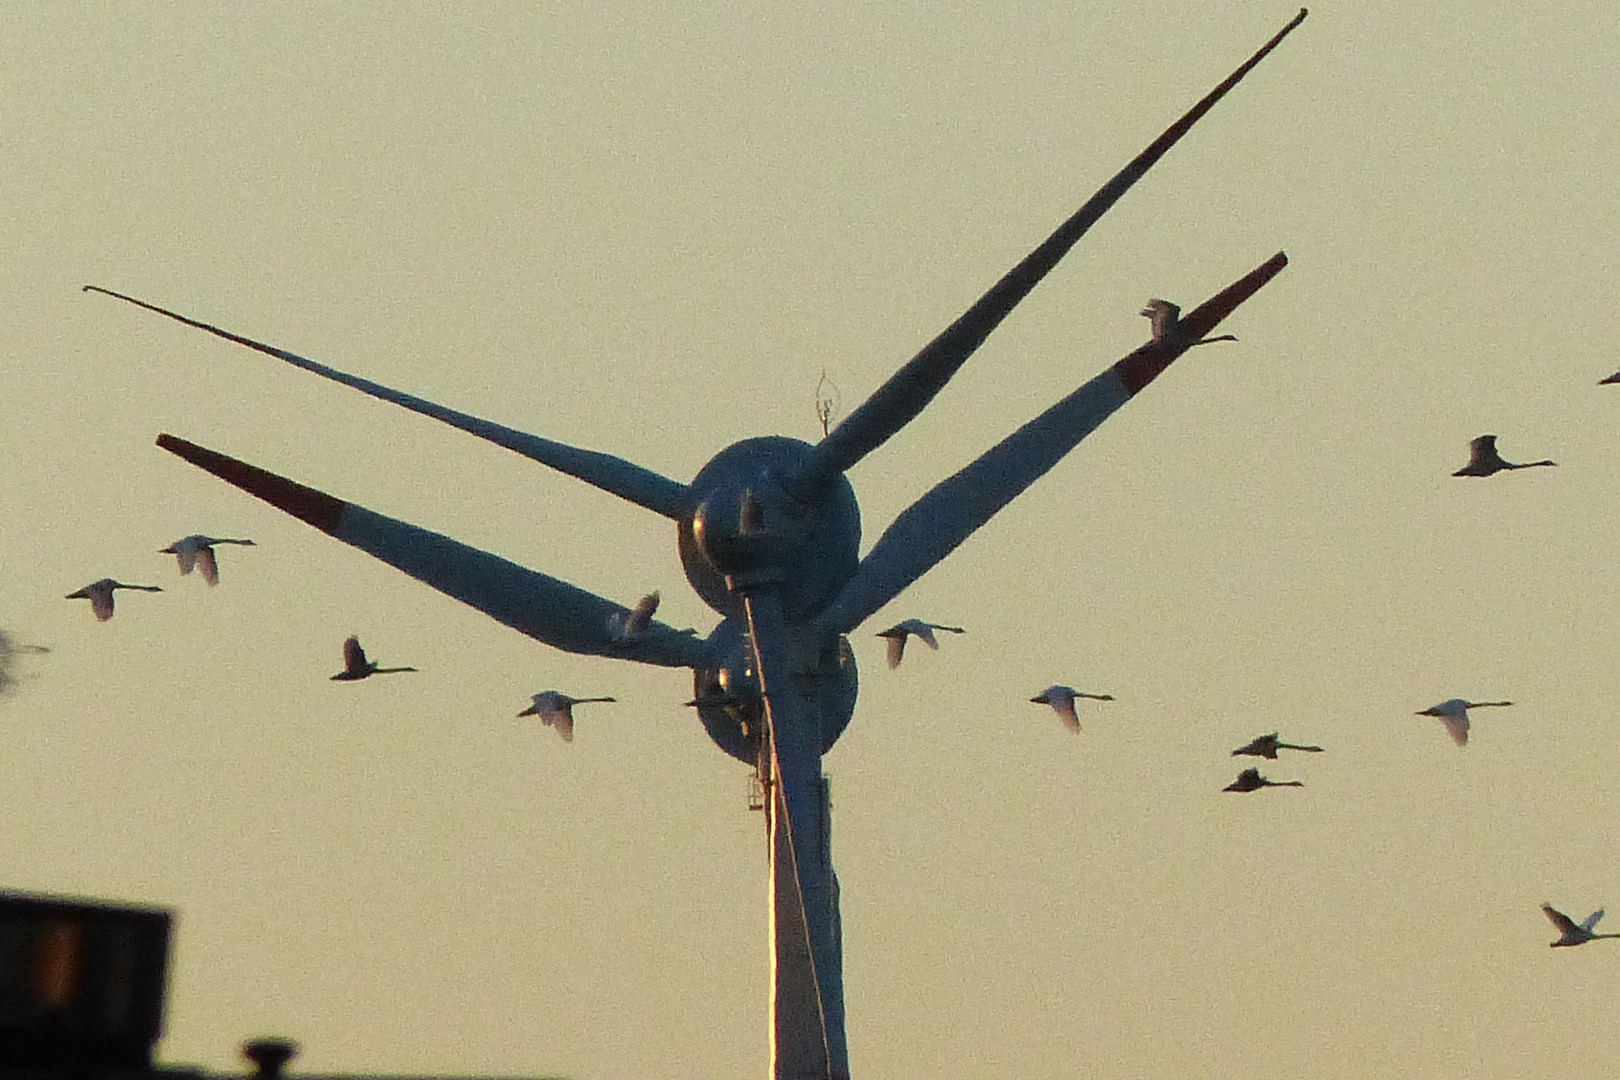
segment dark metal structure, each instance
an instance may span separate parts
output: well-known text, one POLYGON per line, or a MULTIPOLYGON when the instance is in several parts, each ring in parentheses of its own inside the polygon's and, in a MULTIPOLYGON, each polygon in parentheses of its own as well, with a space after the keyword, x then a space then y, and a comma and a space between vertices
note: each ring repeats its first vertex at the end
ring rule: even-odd
POLYGON ((1281 270, 1287 258, 1280 252, 1190 312, 1156 319, 1152 338, 918 499, 861 557, 859 508, 845 472, 919 414, 993 330, 1109 208, 1307 15, 1304 11, 1167 130, 1042 243, 817 444, 768 435, 724 448, 686 484, 608 454, 576 448, 462 413, 119 293, 88 286, 501 445, 672 520, 687 581, 722 620, 706 638, 656 622, 638 634, 622 635, 627 608, 581 588, 167 434, 157 445, 539 641, 568 651, 693 670, 698 712, 706 731, 725 752, 760 769, 768 815, 772 883, 772 1070, 775 1078, 847 1078, 838 884, 831 865, 829 808, 819 760, 851 720, 857 696, 856 664, 845 636, 927 572, 1281 270))
POLYGON ((44 1068, 70 1068, 85 1073, 150 1069, 155 1045, 162 1032, 171 913, 158 908, 19 893, 0 893, 0 1075, 44 1068))
MULTIPOLYGON (((212 1073, 199 1068, 156 1064, 153 1057, 163 1029, 173 912, 153 906, 17 892, 0 892, 0 1080, 244 1080, 242 1074, 212 1073)), ((297 1055, 297 1043, 283 1038, 258 1038, 243 1043, 242 1056, 254 1067, 245 1080, 284 1080, 288 1063, 297 1055)), ((340 1080, 423 1080, 428 1078, 349 1074, 340 1080)), ((339 1080, 341 1075, 300 1073, 299 1080, 339 1080)))

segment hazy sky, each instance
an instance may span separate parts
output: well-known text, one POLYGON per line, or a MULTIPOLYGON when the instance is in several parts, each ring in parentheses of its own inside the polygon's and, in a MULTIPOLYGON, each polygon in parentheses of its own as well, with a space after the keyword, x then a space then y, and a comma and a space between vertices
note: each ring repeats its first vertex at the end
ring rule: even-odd
MULTIPOLYGON (((538 645, 154 448, 164 430, 625 601, 662 589, 661 619, 707 633, 716 619, 684 585, 670 523, 484 442, 79 288, 94 281, 511 426, 627 457, 683 481, 732 440, 768 433, 818 438, 813 394, 824 369, 851 409, 1163 128, 1295 14, 1288 4, 775 5, 570 5, 32 5, 0 12, 0 287, 7 366, 0 406, 0 629, 52 652, 18 657, 0 713, 0 886, 152 901, 180 910, 164 1060, 234 1068, 241 1038, 271 1032, 299 1038, 311 1070, 548 1073, 603 1080, 760 1076, 766 1059, 765 844, 740 765, 712 746, 688 709, 685 673, 569 656, 538 645), (259 547, 224 549, 215 590, 155 552, 188 532, 254 537, 259 547), (573 745, 517 713, 542 688, 620 698, 580 715, 573 745), (328 682, 350 631, 380 660, 423 670, 352 685, 328 682), (122 595, 110 624, 61 596, 107 574, 166 592, 122 595)), ((1149 296, 1195 304, 1283 248, 1292 265, 1222 326, 1242 341, 1193 351, 961 549, 852 636, 865 681, 855 721, 824 763, 833 780, 852 1069, 858 1077, 1607 1077, 1620 1070, 1615 943, 1551 952, 1542 900, 1575 913, 1620 906, 1619 567, 1620 389, 1594 385, 1620 365, 1611 330, 1620 206, 1620 25, 1611 3, 1361 3, 1323 6, 1093 230, 912 426, 853 470, 869 543, 916 496, 1144 340, 1149 296), (1274 729, 1329 750, 1265 766, 1305 788, 1228 796, 1233 746, 1274 729), (890 673, 874 630, 915 615, 969 628, 890 673), (1027 698, 1054 681, 1114 694, 1075 737, 1027 698), (1466 750, 1413 711, 1454 695, 1517 702, 1479 715, 1466 750), (1511 460, 1554 458, 1560 467, 1457 481, 1469 438, 1488 431, 1511 460)))

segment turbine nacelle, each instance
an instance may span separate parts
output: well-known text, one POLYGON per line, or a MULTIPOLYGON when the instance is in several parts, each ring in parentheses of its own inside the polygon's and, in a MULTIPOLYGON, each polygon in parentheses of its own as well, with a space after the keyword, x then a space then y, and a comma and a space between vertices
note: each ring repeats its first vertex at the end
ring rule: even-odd
MULTIPOLYGON (((758 765, 766 729, 765 706, 745 617, 725 619, 706 640, 712 662, 695 668, 692 705, 711 740, 727 754, 747 764, 758 765)), ((789 651, 792 658, 793 689, 815 713, 821 753, 826 754, 851 721, 858 694, 858 670, 852 647, 842 635, 829 642, 816 642, 808 626, 798 625, 789 628, 789 651)))

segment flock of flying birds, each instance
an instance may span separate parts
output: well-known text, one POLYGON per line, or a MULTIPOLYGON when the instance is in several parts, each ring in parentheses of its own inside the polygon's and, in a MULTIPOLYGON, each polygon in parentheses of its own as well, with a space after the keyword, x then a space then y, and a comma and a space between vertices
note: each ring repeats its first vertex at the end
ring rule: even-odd
MULTIPOLYGON (((175 555, 182 576, 197 570, 210 587, 218 584, 219 574, 215 546, 224 544, 254 546, 254 540, 190 534, 158 552, 175 555)), ((553 689, 532 695, 532 703, 517 716, 535 716, 570 743, 574 733, 573 707, 581 704, 615 702, 613 696, 573 697, 553 689)), ((908 638, 915 637, 936 652, 940 648, 935 631, 963 634, 966 629, 912 618, 877 633, 886 640, 888 668, 900 666, 908 638)), ((1556 465, 1550 460, 1514 464, 1503 459, 1496 448, 1496 436, 1486 434, 1471 440, 1469 461, 1453 476, 1484 478, 1503 471, 1556 465)), ((1508 701, 1473 702, 1454 697, 1415 713, 1438 718, 1459 748, 1467 745, 1470 728, 1469 709, 1510 706, 1508 701)), ((1076 704, 1077 700, 1114 701, 1113 695, 1084 692, 1056 683, 1028 700, 1050 707, 1068 730, 1078 734, 1081 726, 1076 704)), ((1544 902, 1542 909, 1561 935, 1552 947, 1573 946, 1604 938, 1620 938, 1620 933, 1602 934, 1593 930, 1605 912, 1601 908, 1579 923, 1544 902)), ((119 589, 160 592, 162 587, 121 583, 109 576, 66 595, 67 599, 89 599, 94 616, 103 623, 114 616, 114 592, 119 589)), ((374 675, 417 671, 413 666, 383 667, 367 657, 356 635, 343 642, 344 669, 329 677, 334 681, 358 681, 374 675)), ((656 590, 642 598, 629 613, 611 615, 608 629, 619 641, 629 641, 648 630, 661 598, 656 590)), ((1280 731, 1257 737, 1231 754, 1276 760, 1281 749, 1321 754, 1323 747, 1281 742, 1280 731)), ((1256 767, 1245 768, 1223 791, 1245 793, 1269 787, 1304 787, 1302 780, 1274 781, 1263 776, 1256 767)), ((1155 298, 1141 313, 1152 321, 1155 339, 1180 315, 1176 305, 1155 298)), ((1602 380, 1600 385, 1620 384, 1620 371, 1602 380)), ((1197 343, 1237 339, 1226 335, 1197 343)), ((685 704, 693 707, 701 703, 697 698, 685 704)))
MULTIPOLYGON (((158 553, 175 555, 182 576, 198 571, 210 587, 217 585, 220 579, 214 546, 224 544, 256 546, 254 540, 238 538, 218 538, 200 534, 192 534, 174 542, 158 553)), ((115 609, 115 591, 121 589, 154 592, 163 591, 161 587, 123 583, 109 577, 101 579, 67 595, 66 599, 88 599, 96 619, 105 622, 113 617, 115 609)), ((351 636, 343 643, 344 670, 330 677, 335 681, 354 681, 376 674, 417 671, 412 667, 381 668, 377 662, 368 660, 356 636, 351 636)))
MULTIPOLYGON (((1505 471, 1557 465, 1551 459, 1517 464, 1503 459, 1496 447, 1496 436, 1488 434, 1471 439, 1469 461, 1453 476, 1483 478, 1505 471)), ((1472 701, 1453 697, 1414 714, 1438 718, 1457 746, 1467 746, 1470 728, 1469 709, 1511 706, 1512 701, 1472 701)), ((1620 934, 1595 933, 1595 927, 1605 913, 1601 908, 1579 923, 1544 902, 1540 907, 1561 935, 1551 946, 1570 947, 1605 938, 1620 938, 1620 934)), ((1069 730, 1078 733, 1081 727, 1075 703, 1077 699, 1113 701, 1112 695, 1082 692, 1058 683, 1031 698, 1030 702, 1050 706, 1069 730)), ((939 648, 933 630, 963 633, 964 629, 911 619, 878 633, 888 640, 889 668, 900 665, 907 636, 916 636, 934 650, 939 648)), ((1321 754, 1323 747, 1282 742, 1279 731, 1257 737, 1231 754, 1276 760, 1281 749, 1321 754)), ((1302 780, 1275 781, 1264 777, 1256 767, 1245 768, 1223 791, 1245 793, 1269 787, 1304 787, 1302 780)), ((1167 301, 1155 299, 1140 313, 1152 320, 1155 340, 1179 317, 1179 308, 1167 301)), ((1602 380, 1600 385, 1620 384, 1620 371, 1602 380)), ((1198 342, 1202 344, 1218 340, 1237 340, 1227 335, 1198 342)))

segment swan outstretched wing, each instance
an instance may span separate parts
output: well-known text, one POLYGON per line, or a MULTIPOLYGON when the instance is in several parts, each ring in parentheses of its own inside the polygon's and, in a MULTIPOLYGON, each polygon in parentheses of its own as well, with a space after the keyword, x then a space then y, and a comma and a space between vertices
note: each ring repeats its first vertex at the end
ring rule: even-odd
POLYGON ((1466 746, 1468 741, 1470 722, 1466 712, 1441 716, 1440 718, 1449 735, 1458 746, 1466 746))
POLYGON ((1052 698, 1049 703, 1067 728, 1074 732, 1080 732, 1081 726, 1076 709, 1074 697, 1065 695, 1052 698))
POLYGON ((544 700, 537 699, 535 711, 544 725, 554 727, 565 742, 573 742, 574 726, 571 710, 571 703, 558 695, 544 700))
POLYGON ((217 585, 219 580, 217 562, 213 548, 205 545, 196 554, 196 562, 203 578, 211 586, 217 585))
POLYGON ((1578 926, 1566 915, 1544 902, 1541 907, 1549 919, 1562 935, 1578 935, 1582 928, 1578 926))

